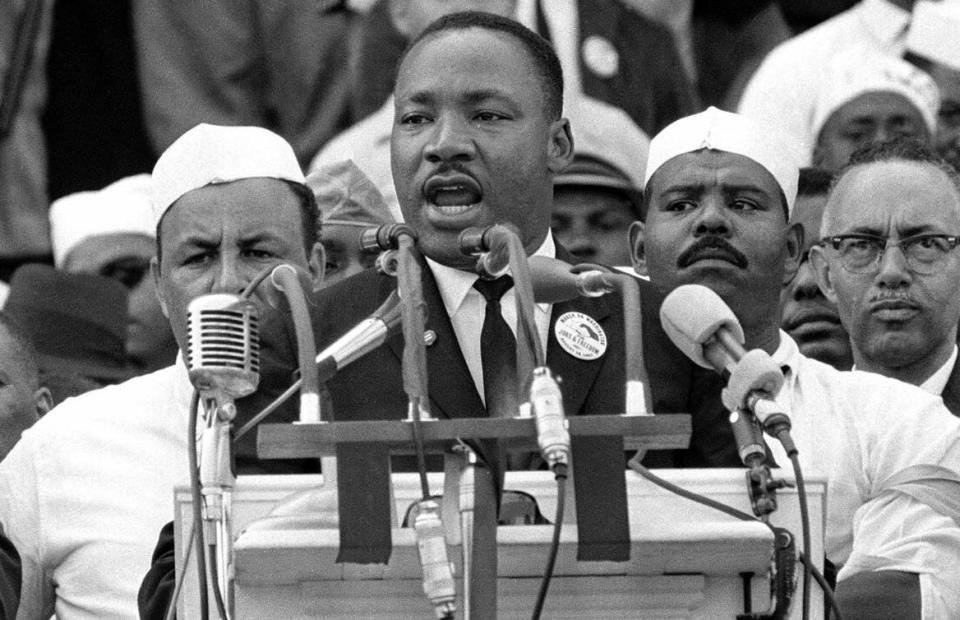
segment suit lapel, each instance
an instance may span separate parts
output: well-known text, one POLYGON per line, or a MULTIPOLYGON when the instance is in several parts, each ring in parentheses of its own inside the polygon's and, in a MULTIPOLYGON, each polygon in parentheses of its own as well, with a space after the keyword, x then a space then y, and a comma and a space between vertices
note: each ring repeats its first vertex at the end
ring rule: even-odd
POLYGON ((942 398, 946 406, 953 415, 960 417, 960 359, 955 363, 945 387, 942 393, 942 398))
MULTIPOLYGON (((547 363, 554 374, 562 379, 562 383, 565 409, 568 415, 573 415, 580 411, 589 390, 594 383, 598 372, 603 364, 603 356, 595 360, 583 360, 564 350, 556 337, 556 321, 566 314, 573 312, 583 313, 598 322, 603 329, 610 316, 609 304, 603 296, 596 298, 579 298, 566 302, 554 304, 552 311, 547 346, 547 363)), ((619 346, 608 339, 607 346, 619 346)))

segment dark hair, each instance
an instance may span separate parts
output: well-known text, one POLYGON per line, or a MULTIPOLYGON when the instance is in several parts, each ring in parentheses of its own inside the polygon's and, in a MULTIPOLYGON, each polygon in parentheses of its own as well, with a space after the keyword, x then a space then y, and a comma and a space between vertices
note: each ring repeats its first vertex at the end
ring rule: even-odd
POLYGON ((816 167, 802 167, 799 172, 798 187, 797 196, 816 196, 828 194, 834 177, 832 173, 824 169, 816 167))
POLYGON ((960 194, 960 173, 931 147, 914 138, 901 137, 886 141, 868 144, 854 151, 848 162, 836 175, 830 189, 831 193, 841 178, 852 169, 858 166, 873 163, 891 161, 904 161, 929 164, 943 171, 960 194))
POLYGON ((29 378, 32 390, 38 388, 40 384, 39 378, 40 372, 38 360, 39 355, 33 342, 25 330, 13 316, 0 310, 0 329, 5 329, 12 341, 12 350, 18 366, 24 370, 29 378))
POLYGON ((533 61, 544 97, 545 113, 550 120, 555 120, 561 117, 563 109, 563 77, 560 62, 551 44, 541 36, 514 20, 494 14, 474 11, 465 11, 446 15, 436 20, 426 27, 406 48, 401 55, 396 65, 398 70, 412 49, 427 38, 447 31, 477 28, 503 33, 516 39, 525 49, 533 61))
MULTIPOLYGON (((315 196, 312 190, 304 184, 282 179, 278 179, 285 183, 293 192, 300 202, 301 227, 303 235, 303 241, 306 255, 309 259, 313 246, 318 241, 321 224, 320 213, 315 196)), ((166 212, 157 223, 156 232, 156 253, 157 261, 161 262, 162 252, 161 228, 166 212)))

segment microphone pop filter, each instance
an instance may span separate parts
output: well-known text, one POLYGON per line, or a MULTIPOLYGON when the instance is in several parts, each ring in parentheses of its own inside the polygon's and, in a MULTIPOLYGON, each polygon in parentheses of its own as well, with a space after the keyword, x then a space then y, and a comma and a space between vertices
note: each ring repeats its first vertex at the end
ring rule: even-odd
POLYGON ((702 367, 712 369, 713 365, 704 358, 703 344, 721 328, 727 329, 741 344, 745 339, 743 330, 736 316, 723 300, 712 290, 704 286, 695 284, 688 284, 677 287, 665 298, 660 310, 660 317, 663 328, 673 343, 689 358, 702 367))
POLYGON ((223 293, 202 295, 192 300, 187 306, 188 334, 187 363, 191 382, 202 394, 212 397, 240 398, 255 392, 259 382, 259 336, 258 311, 254 303, 236 295, 223 293))

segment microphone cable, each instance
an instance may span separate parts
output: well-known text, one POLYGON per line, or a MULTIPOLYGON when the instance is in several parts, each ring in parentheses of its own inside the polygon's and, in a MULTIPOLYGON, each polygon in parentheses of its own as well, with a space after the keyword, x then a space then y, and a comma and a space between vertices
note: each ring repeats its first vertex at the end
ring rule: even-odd
MULTIPOLYGON (((206 578, 206 557, 202 521, 201 496, 196 431, 200 398, 199 391, 194 390, 191 400, 189 418, 188 439, 188 451, 193 519, 194 541, 196 548, 201 620, 208 620, 208 594, 206 578)), ((184 574, 186 571, 186 565, 184 565, 184 574)))
MULTIPOLYGON (((803 550, 805 556, 809 554, 811 546, 810 524, 808 507, 804 479, 796 451, 789 455, 794 473, 800 507, 803 550)), ((804 571, 804 576, 802 590, 802 618, 806 620, 809 616, 810 592, 811 563, 803 561, 804 571)))
POLYGON ((539 620, 552 579, 556 558, 558 554, 562 526, 565 509, 566 481, 568 476, 566 464, 558 463, 553 468, 557 485, 557 504, 551 543, 548 554, 548 560, 537 596, 535 606, 531 618, 535 620, 539 620))
POLYGON ((190 561, 194 547, 195 528, 191 528, 185 545, 186 549, 183 562, 183 569, 176 576, 175 587, 171 599, 168 603, 167 609, 164 615, 164 620, 174 620, 176 613, 176 606, 181 594, 183 584, 185 580, 186 568, 190 561))
MULTIPOLYGON (((768 522, 723 503, 681 487, 659 477, 639 462, 639 453, 628 461, 628 467, 635 472, 652 483, 676 495, 719 511, 740 520, 747 521, 755 521, 767 526, 776 537, 775 528, 768 522)), ((816 581, 821 588, 834 616, 834 620, 843 620, 842 612, 836 599, 835 594, 823 575, 808 557, 809 547, 805 547, 800 558, 806 569, 810 571, 816 581)), ((805 507, 802 503, 801 507, 802 513, 805 507)))

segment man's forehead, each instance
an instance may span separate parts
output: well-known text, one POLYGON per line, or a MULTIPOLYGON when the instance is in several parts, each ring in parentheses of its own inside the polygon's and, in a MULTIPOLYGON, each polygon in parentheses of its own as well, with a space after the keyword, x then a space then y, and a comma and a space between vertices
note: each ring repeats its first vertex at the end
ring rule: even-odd
POLYGON ((845 172, 830 193, 824 217, 824 225, 830 234, 849 227, 872 226, 882 229, 892 224, 900 228, 920 229, 941 224, 960 225, 960 192, 945 172, 931 163, 900 160, 888 160, 857 165, 845 172))
POLYGON ((94 271, 112 262, 122 258, 132 257, 150 259, 155 253, 155 239, 147 235, 135 233, 111 233, 87 238, 76 245, 65 258, 63 268, 69 271, 94 271))
MULTIPOLYGON (((475 61, 478 70, 490 68, 492 64, 508 64, 514 73, 521 69, 533 70, 533 60, 523 44, 512 36, 504 32, 473 26, 468 28, 446 30, 428 35, 409 50, 398 69, 394 93, 399 97, 404 93, 403 85, 413 77, 422 78, 422 66, 443 64, 450 68, 475 61)), ((432 75, 442 83, 447 83, 445 75, 432 75)))
POLYGON ((677 155, 666 162, 655 172, 648 183, 648 190, 653 190, 653 200, 660 194, 686 187, 697 187, 706 188, 719 185, 750 188, 770 194, 774 198, 781 192, 780 187, 773 175, 762 165, 746 156, 731 152, 711 149, 704 149, 677 155))

